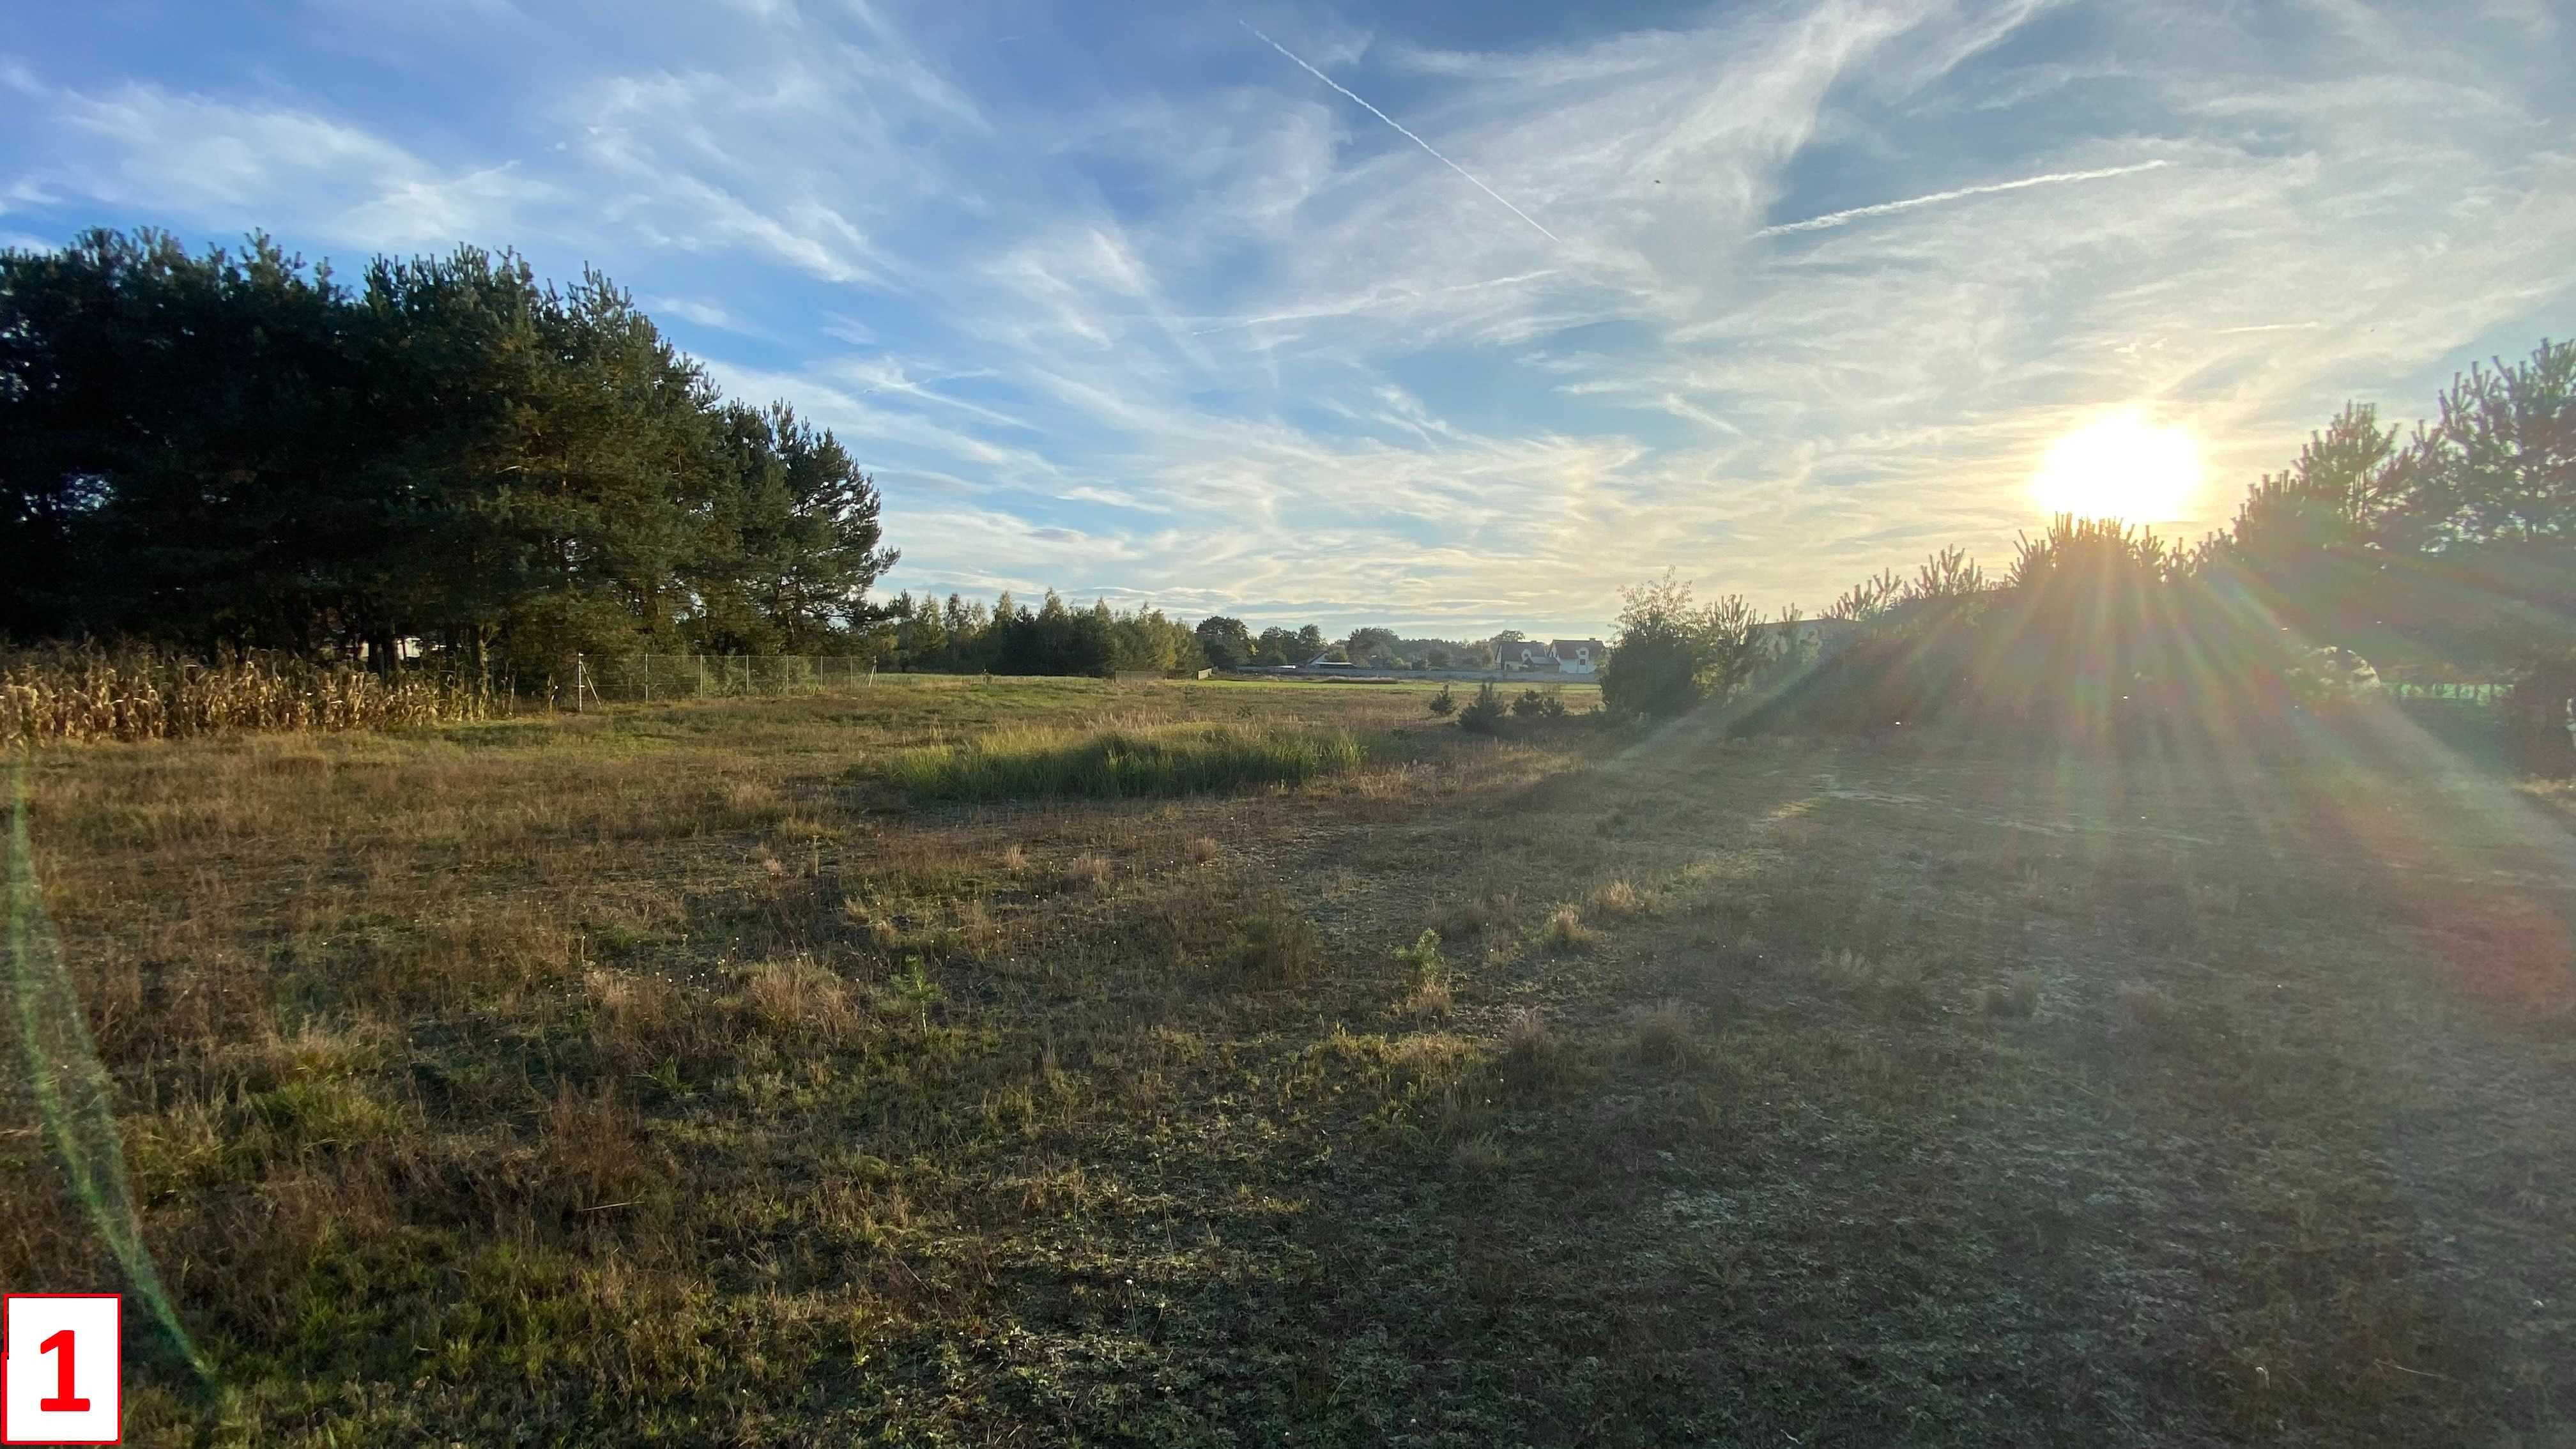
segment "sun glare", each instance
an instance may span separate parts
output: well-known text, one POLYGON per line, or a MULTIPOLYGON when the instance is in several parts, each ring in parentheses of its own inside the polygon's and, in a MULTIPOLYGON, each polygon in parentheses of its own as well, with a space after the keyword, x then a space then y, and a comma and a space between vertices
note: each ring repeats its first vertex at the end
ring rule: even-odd
POLYGON ((2135 410, 2108 415, 2052 442, 2031 486, 2032 496, 2049 515, 2070 513, 2079 517, 2110 518, 2133 524, 2168 523, 2186 516, 2202 485, 2202 466, 2197 442, 2186 428, 2153 424, 2135 410))

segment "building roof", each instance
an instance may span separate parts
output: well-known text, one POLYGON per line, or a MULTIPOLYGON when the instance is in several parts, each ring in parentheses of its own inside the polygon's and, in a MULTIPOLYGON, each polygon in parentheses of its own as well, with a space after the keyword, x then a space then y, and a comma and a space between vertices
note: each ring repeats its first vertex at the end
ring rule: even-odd
POLYGON ((1551 644, 1550 650, 1558 660, 1571 662, 1580 658, 1587 648, 1596 660, 1603 652, 1601 641, 1594 639, 1558 639, 1551 644))

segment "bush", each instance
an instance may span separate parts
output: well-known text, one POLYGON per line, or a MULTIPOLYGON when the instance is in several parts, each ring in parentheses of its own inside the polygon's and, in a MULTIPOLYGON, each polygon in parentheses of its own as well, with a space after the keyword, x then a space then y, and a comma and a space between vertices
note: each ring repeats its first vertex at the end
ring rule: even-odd
POLYGON ((888 763, 885 774, 893 783, 923 798, 968 801, 1032 798, 1122 798, 1202 792, 1273 783, 1294 783, 1359 767, 1365 754, 1348 733, 1222 724, 1195 724, 1089 732, 1043 729, 1003 730, 967 742, 905 751, 888 763))
POLYGON ((1444 684, 1428 703, 1429 712, 1436 717, 1447 717, 1453 714, 1458 707, 1451 686, 1444 684))
POLYGON ((1624 591, 1620 633, 1601 676, 1603 707, 1615 714, 1670 717, 1682 714, 1707 698, 1725 698, 1748 679, 1762 658, 1753 610, 1739 597, 1731 596, 1703 606, 1694 604, 1689 586, 1670 578, 1624 591))
POLYGON ((1558 719, 1567 714, 1560 690, 1526 689, 1512 705, 1513 713, 1524 718, 1558 719))
POLYGON ((1488 681, 1481 684, 1474 699, 1460 711, 1458 718, 1460 727, 1468 732, 1488 735, 1500 733, 1500 727, 1506 713, 1506 706, 1492 683, 1488 681))

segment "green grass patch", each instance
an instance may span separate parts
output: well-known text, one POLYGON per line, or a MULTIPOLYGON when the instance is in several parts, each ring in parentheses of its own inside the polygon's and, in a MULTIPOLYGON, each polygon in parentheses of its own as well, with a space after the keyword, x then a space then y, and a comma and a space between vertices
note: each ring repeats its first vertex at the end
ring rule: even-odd
POLYGON ((943 800, 982 801, 1033 798, 1134 798, 1232 790, 1257 785, 1300 782, 1358 768, 1366 754, 1354 737, 1342 731, 1209 723, 1084 731, 1036 728, 1004 729, 961 743, 920 748, 898 754, 886 767, 890 780, 918 797, 943 800))

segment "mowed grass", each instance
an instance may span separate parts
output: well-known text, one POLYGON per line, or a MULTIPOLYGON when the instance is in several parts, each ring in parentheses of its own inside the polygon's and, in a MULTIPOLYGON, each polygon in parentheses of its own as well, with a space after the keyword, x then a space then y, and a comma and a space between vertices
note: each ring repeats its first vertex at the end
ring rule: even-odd
POLYGON ((1024 727, 991 732, 957 743, 916 748, 897 755, 886 767, 887 778, 919 798, 973 802, 1065 798, 1115 799, 1175 795, 1300 782, 1357 769, 1365 758, 1360 744, 1346 732, 1225 723, 1196 723, 1099 730, 1024 727))
MULTIPOLYGON (((1936 744, 1887 749, 1574 728, 1494 742, 1433 722, 1414 687, 886 679, 850 694, 634 708, 389 735, 229 739, 41 751, 30 769, 38 871, 117 1100, 144 1236, 223 1390, 200 1396, 128 1313, 130 1443, 572 1443, 2554 1443, 2576 1400, 2576 1170, 2575 879, 2563 792, 2318 765, 2274 775, 2173 760, 2026 760, 1936 744), (891 785, 884 767, 923 742, 1047 730, 1068 739, 1213 727, 1364 738, 1367 758, 1300 783, 1136 798, 1058 794, 963 809, 891 785)), ((0 1285, 72 1292, 121 1287, 15 1092, 0 1099, 0 1285)))

